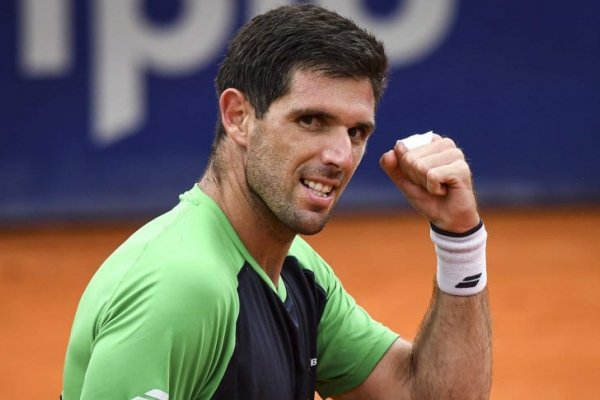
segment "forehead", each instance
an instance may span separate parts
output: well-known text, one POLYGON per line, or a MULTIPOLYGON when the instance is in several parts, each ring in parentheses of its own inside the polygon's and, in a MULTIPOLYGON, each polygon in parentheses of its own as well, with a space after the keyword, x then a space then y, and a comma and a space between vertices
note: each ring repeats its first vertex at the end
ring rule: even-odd
POLYGON ((351 116, 356 120, 374 121, 375 100, 371 83, 367 78, 345 78, 329 77, 317 72, 298 70, 292 74, 289 90, 285 95, 275 100, 271 106, 281 110, 302 109, 317 109, 338 116, 351 116))

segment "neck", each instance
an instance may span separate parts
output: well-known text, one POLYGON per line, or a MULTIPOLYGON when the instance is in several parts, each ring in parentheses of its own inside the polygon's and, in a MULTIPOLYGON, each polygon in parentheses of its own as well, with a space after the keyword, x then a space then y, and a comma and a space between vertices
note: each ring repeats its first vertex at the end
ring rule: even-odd
POLYGON ((272 213, 257 196, 250 191, 243 176, 235 175, 236 168, 224 168, 219 170, 224 172, 220 174, 211 162, 204 175, 198 183, 203 192, 214 200, 223 211, 244 245, 248 251, 277 287, 284 260, 287 255, 295 234, 286 227, 282 225, 272 213))

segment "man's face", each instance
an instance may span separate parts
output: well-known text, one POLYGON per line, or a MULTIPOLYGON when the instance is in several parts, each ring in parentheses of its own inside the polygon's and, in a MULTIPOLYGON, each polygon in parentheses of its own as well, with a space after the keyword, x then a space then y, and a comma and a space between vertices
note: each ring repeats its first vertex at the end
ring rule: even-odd
POLYGON ((374 129, 374 108, 375 102, 371 85, 368 79, 329 78, 313 72, 297 71, 293 76, 289 92, 273 102, 262 119, 253 119, 249 127, 249 137, 245 170, 251 196, 259 198, 266 207, 265 211, 273 214, 278 221, 295 233, 314 234, 323 229, 335 205, 363 156, 368 138, 374 129))

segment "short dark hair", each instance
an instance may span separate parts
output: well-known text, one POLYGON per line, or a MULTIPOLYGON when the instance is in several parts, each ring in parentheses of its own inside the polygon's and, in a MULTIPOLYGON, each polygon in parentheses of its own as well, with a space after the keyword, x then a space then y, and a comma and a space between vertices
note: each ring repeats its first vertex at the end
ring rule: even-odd
MULTIPOLYGON (((309 4, 302 4, 275 8, 254 18, 239 30, 230 42, 227 52, 218 72, 215 83, 218 98, 226 88, 235 88, 243 92, 255 111, 257 118, 262 118, 273 101, 287 93, 293 73, 298 70, 318 72, 329 77, 369 78, 377 103, 385 89, 388 63, 383 44, 371 34, 359 27, 352 21, 324 8, 309 4)), ((213 151, 226 133, 219 116, 213 151)))

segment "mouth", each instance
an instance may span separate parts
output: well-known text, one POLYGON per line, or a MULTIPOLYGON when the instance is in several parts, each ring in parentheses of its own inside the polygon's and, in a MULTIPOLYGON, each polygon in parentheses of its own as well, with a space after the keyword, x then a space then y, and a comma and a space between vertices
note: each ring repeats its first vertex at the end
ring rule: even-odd
POLYGON ((308 179, 302 179, 301 181, 304 186, 308 188, 317 196, 323 198, 329 197, 332 193, 333 186, 331 185, 324 184, 320 182, 316 182, 308 179))

